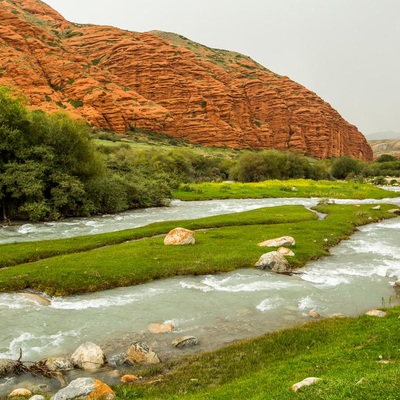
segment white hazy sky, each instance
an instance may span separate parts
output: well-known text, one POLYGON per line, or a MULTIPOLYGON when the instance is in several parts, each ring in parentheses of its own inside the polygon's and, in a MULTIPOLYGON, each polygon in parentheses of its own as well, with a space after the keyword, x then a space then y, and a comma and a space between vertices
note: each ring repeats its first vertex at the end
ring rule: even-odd
POLYGON ((109 25, 132 31, 143 32, 153 30, 173 32, 210 47, 237 51, 246 55, 278 74, 285 75, 316 93, 335 108, 346 120, 358 127, 361 132, 367 135, 374 132, 390 130, 400 132, 400 0, 197 0, 46 0, 44 1, 71 22, 109 25))

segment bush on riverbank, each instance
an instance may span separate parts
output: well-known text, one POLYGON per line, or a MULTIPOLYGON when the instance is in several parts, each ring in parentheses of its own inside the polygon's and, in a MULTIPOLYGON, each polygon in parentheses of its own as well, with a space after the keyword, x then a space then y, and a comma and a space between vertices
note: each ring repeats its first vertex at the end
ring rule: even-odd
POLYGON ((141 170, 133 168, 127 174, 107 168, 100 154, 95 149, 89 137, 90 129, 81 121, 74 120, 65 114, 57 113, 49 115, 41 111, 29 111, 22 100, 12 96, 9 90, 0 86, 0 213, 4 220, 19 219, 35 221, 40 220, 57 219, 61 217, 82 216, 98 213, 115 212, 137 207, 146 207, 163 204, 163 199, 171 197, 170 188, 161 177, 149 174, 145 175, 141 170))

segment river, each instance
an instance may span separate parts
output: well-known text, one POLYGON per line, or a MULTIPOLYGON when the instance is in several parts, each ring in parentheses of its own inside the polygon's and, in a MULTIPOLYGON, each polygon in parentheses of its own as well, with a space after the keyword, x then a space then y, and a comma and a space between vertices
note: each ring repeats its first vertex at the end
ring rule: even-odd
MULTIPOLYGON (((299 271, 300 275, 284 276, 254 269, 238 270, 227 274, 180 277, 157 281, 147 284, 82 295, 51 299, 51 306, 41 306, 17 293, 0 293, 0 358, 18 358, 20 347, 23 352, 23 360, 36 361, 48 356, 69 356, 82 342, 91 341, 101 345, 109 360, 125 349, 132 340, 145 340, 164 359, 189 352, 209 350, 239 339, 250 337, 309 321, 309 312, 315 310, 324 318, 339 313, 353 317, 370 309, 399 303, 393 284, 400 276, 400 217, 361 227, 352 237, 331 249, 332 256, 311 263, 299 271), (195 335, 201 343, 194 348, 182 351, 171 347, 171 340, 183 335, 195 335), (152 322, 170 322, 176 327, 173 332, 160 335, 149 334, 147 327, 152 322)), ((28 224, 17 227, 4 228, 0 239, 3 243, 20 240, 34 240, 97 233, 137 226, 160 220, 176 220, 241 211, 280 204, 302 204, 308 207, 315 205, 319 199, 261 199, 257 200, 229 200, 185 203, 176 201, 170 208, 140 210, 118 215, 49 224, 28 224)), ((400 205, 400 198, 379 201, 373 200, 334 200, 338 203, 375 203, 384 202, 400 205)), ((0 392, 7 387, 9 383, 0 382, 0 392)))

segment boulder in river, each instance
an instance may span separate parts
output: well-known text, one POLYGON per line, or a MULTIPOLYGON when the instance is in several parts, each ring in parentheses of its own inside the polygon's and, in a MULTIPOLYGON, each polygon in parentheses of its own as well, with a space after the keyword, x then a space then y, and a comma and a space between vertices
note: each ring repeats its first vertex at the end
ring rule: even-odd
POLYGON ((148 325, 148 329, 150 333, 157 334, 171 332, 174 330, 174 326, 172 324, 166 323, 151 323, 148 325))
POLYGON ((32 396, 32 392, 30 390, 23 388, 16 388, 18 389, 14 389, 8 396, 9 397, 23 397, 32 396))
POLYGON ((93 343, 89 342, 83 344, 75 351, 71 357, 71 361, 75 367, 87 370, 92 370, 97 369, 103 366, 106 362, 106 358, 103 352, 100 347, 93 343))
POLYGON ((316 319, 320 319, 321 317, 321 315, 317 312, 314 310, 313 310, 309 312, 309 316, 312 318, 316 319))
POLYGON ((92 378, 79 378, 70 382, 68 386, 62 389, 53 396, 52 395, 51 400, 62 400, 85 399, 93 399, 112 400, 116 398, 116 396, 112 389, 107 385, 99 380, 92 378))
POLYGON ((121 358, 120 363, 123 364, 133 365, 138 364, 155 364, 160 363, 160 360, 156 353, 143 342, 133 342, 129 347, 125 355, 121 358))
POLYGON ((9 359, 0 359, 0 377, 6 376, 14 373, 19 364, 18 361, 9 359))
POLYGON ((195 244, 195 232, 187 229, 178 227, 172 230, 168 233, 164 239, 164 244, 167 245, 180 245, 195 244))
POLYGON ((268 269, 276 273, 287 274, 292 272, 292 268, 288 262, 282 254, 276 251, 271 252, 263 254, 256 263, 255 266, 261 269, 268 269))
POLYGON ((258 246, 265 247, 273 247, 290 246, 294 246, 295 244, 295 240, 293 237, 289 236, 285 236, 277 238, 271 239, 258 243, 258 246))
POLYGON ((74 369, 73 363, 72 363, 71 359, 63 357, 50 357, 44 359, 40 361, 40 364, 45 366, 45 367, 51 371, 65 371, 74 369))
POLYGON ((197 345, 199 343, 197 338, 193 336, 188 336, 190 335, 186 336, 180 337, 171 342, 173 345, 178 348, 189 347, 197 345))
POLYGON ((30 300, 33 304, 38 305, 45 306, 49 306, 51 303, 51 301, 45 297, 41 295, 33 293, 25 292, 22 293, 22 296, 30 300))

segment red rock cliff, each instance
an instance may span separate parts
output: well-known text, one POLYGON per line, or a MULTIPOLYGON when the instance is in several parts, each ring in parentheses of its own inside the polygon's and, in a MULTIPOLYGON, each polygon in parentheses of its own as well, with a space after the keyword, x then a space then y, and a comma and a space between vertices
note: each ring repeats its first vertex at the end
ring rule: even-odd
POLYGON ((250 148, 288 150, 321 158, 347 155, 364 160, 372 160, 372 151, 365 138, 355 127, 344 120, 333 108, 314 93, 286 77, 275 74, 243 55, 229 51, 211 49, 175 34, 160 32, 137 33, 106 26, 81 25, 68 22, 58 13, 39 0, 2 0, 0 4, 0 84, 14 86, 27 96, 33 108, 39 108, 49 112, 62 109, 77 117, 82 117, 96 129, 107 128, 119 133, 125 132, 133 127, 160 132, 195 143, 236 148, 250 148))

